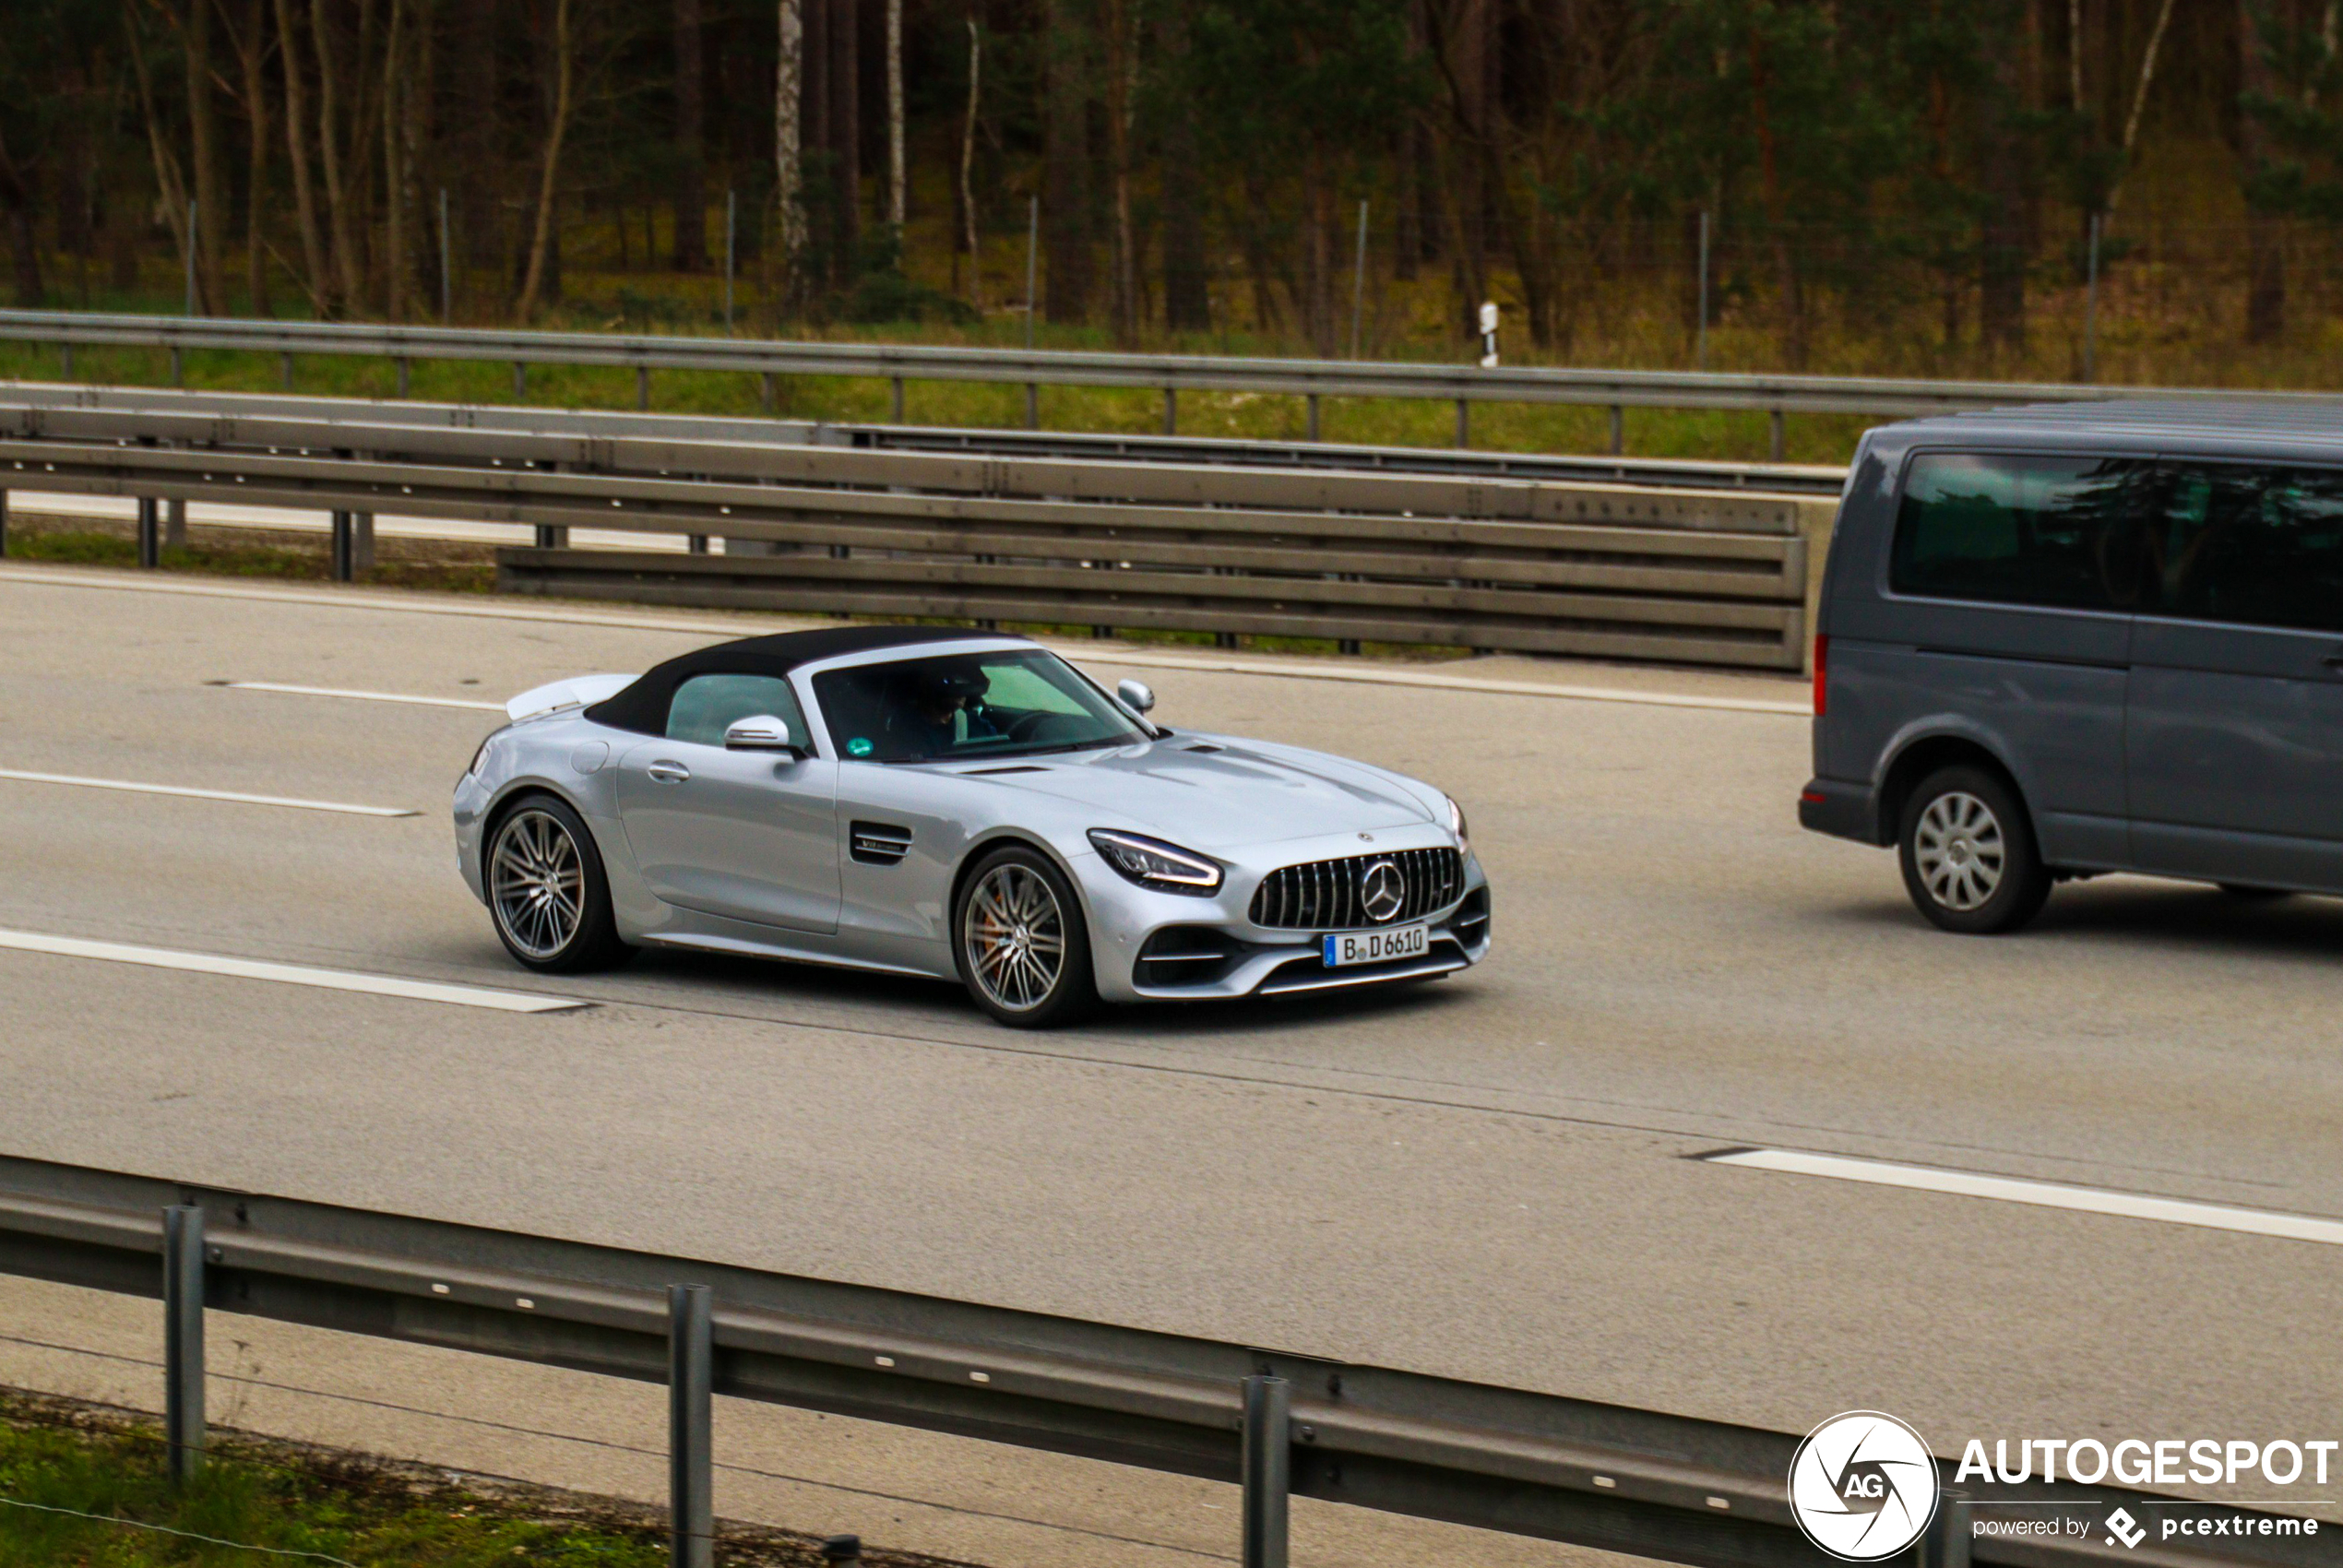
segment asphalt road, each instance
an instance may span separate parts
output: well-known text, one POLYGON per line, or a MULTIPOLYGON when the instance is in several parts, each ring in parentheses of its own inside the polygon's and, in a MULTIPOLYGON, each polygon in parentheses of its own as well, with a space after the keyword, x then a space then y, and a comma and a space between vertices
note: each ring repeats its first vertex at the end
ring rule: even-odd
MULTIPOLYGON (((2337 1161, 2343 904, 2313 898, 2242 908, 2215 892, 2120 877, 2062 889, 2028 934, 1993 941, 1940 935, 1909 911, 1888 855, 1802 834, 1793 823, 1809 727, 1785 713, 1146 666, 1164 722, 1320 745, 1420 774, 1463 800, 1495 890, 1497 952, 1481 969, 1405 995, 1116 1013, 1077 1031, 1032 1037, 990 1027, 949 988, 653 953, 619 973, 556 984, 510 967, 452 866, 447 790, 494 714, 208 685, 244 680, 493 701, 564 672, 636 669, 709 636, 613 624, 358 593, 150 592, 130 575, 0 572, 0 768, 413 809, 415 817, 366 817, 0 778, 0 928, 580 996, 600 1006, 534 1016, 0 949, 0 1149, 1062 1312, 1798 1431, 1849 1407, 1892 1410, 1951 1453, 1970 1435, 2319 1435, 2343 1380, 2330 1324, 2343 1256, 2325 1243, 1714 1164, 1694 1158, 1735 1145, 1815 1151, 2295 1214, 2343 1216, 2337 1161)), ((1489 660, 1464 675, 1794 705, 1793 682, 1489 660)), ((1109 679, 1124 671, 1113 644, 1067 648, 1109 679)))

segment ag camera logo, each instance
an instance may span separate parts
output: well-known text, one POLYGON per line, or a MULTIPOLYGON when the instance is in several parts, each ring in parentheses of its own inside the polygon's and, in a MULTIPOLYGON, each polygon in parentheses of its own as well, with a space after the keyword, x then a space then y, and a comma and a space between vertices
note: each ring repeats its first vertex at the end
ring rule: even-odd
POLYGON ((1931 1450, 1915 1430, 1897 1418, 1875 1411, 1852 1411, 1838 1415, 1814 1428, 1801 1443, 1792 1460, 1789 1482, 1790 1502, 1798 1526, 1814 1545, 1835 1558, 1854 1562, 1873 1562, 1905 1550, 1924 1533, 1934 1516, 1939 1499, 1938 1475, 1931 1450))

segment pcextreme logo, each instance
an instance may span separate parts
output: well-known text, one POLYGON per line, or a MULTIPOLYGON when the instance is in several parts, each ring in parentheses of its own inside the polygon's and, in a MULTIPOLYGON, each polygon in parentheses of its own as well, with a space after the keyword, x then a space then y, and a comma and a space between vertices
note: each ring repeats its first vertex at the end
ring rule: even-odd
POLYGON ((1870 1563, 1906 1550, 1926 1531, 1938 1507, 1938 1477, 1932 1451, 1913 1428, 1895 1417, 1873 1411, 1849 1411, 1829 1419, 1809 1432, 1793 1455, 1789 1479, 1790 1503, 1802 1533, 1822 1550, 1843 1561, 1870 1563))

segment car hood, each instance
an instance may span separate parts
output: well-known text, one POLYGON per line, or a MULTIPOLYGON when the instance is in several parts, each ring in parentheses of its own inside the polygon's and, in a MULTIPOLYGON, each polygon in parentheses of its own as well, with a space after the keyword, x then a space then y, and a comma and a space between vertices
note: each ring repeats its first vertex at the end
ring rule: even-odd
POLYGON ((1359 830, 1402 827, 1436 820, 1437 792, 1366 765, 1298 748, 1185 732, 1147 744, 1114 750, 1009 759, 970 771, 993 783, 1096 808, 1100 826, 1125 826, 1197 849, 1210 849, 1359 830))

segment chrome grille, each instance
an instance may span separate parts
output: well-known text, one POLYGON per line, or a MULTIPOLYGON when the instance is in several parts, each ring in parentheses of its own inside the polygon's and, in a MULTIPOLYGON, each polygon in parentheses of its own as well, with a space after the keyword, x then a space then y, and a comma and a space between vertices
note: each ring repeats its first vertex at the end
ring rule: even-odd
POLYGON ((1421 918, 1454 902, 1462 891, 1461 855, 1453 848, 1400 850, 1341 858, 1281 868, 1266 875, 1251 902, 1250 918, 1255 925, 1276 929, 1344 930, 1400 923, 1421 918), (1399 912, 1382 921, 1373 921, 1364 910, 1360 885, 1369 866, 1389 861, 1400 873, 1403 893, 1399 912))

